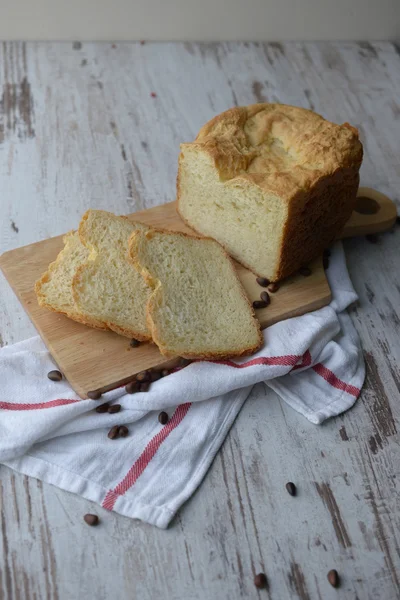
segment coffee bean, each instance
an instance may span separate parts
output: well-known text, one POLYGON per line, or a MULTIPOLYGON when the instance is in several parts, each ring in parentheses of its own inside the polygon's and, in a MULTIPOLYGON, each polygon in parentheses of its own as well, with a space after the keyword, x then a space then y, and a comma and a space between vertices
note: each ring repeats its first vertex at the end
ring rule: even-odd
POLYGON ((255 300, 257 301, 253 301, 253 308, 256 309, 261 309, 266 307, 267 305, 268 304, 264 301, 260 300, 255 300))
POLYGON ((93 400, 97 400, 101 398, 101 392, 99 391, 88 391, 87 394, 88 398, 93 400))
POLYGON ((108 433, 108 438, 112 440, 116 439, 119 435, 119 427, 120 426, 116 425, 112 427, 108 433))
POLYGON ((329 257, 327 256, 323 256, 323 267, 325 270, 329 268, 329 257))
POLYGON ((170 373, 171 372, 167 369, 163 369, 161 372, 161 376, 164 377, 169 375, 170 373))
POLYGON ((140 345, 140 341, 134 338, 132 338, 130 342, 130 346, 134 348, 138 347, 140 345))
POLYGON ((311 275, 312 273, 311 269, 309 267, 305 266, 304 266, 299 269, 299 273, 305 277, 307 277, 311 275))
POLYGON ((149 390, 150 386, 150 382, 145 382, 140 384, 139 389, 140 392, 147 392, 149 390))
POLYGON ((91 514, 85 514, 84 516, 84 520, 87 524, 91 526, 95 526, 99 523, 99 519, 97 515, 91 514))
POLYGON ((136 380, 139 382, 144 382, 150 380, 151 376, 150 372, 148 371, 145 371, 141 372, 136 375, 136 380))
POLYGON ((330 584, 335 588, 339 587, 340 581, 338 573, 335 569, 333 569, 328 572, 327 577, 330 584))
POLYGON ((97 413, 105 413, 107 412, 109 408, 109 404, 107 403, 106 403, 99 406, 95 409, 97 413))
POLYGON ((125 391, 129 394, 133 394, 139 391, 139 383, 135 381, 130 381, 125 387, 125 391))
POLYGON ((270 282, 267 278, 263 277, 257 277, 256 280, 258 284, 262 287, 267 287, 270 283, 270 282))
POLYGON ((263 291, 260 295, 261 300, 266 303, 267 307, 270 303, 270 297, 267 291, 263 291))
POLYGON ((286 487, 286 489, 291 496, 295 496, 297 492, 297 490, 295 484, 292 482, 288 482, 285 487, 286 487))
POLYGON ((117 413, 121 410, 121 406, 120 404, 116 404, 108 407, 108 412, 109 414, 113 414, 117 413))
POLYGON ((277 282, 273 282, 275 283, 271 283, 268 287, 268 290, 269 292, 274 293, 278 291, 280 287, 280 284, 277 282))
POLYGON ((124 438, 128 436, 129 432, 128 428, 124 425, 120 426, 119 427, 118 432, 119 436, 124 437, 124 438))
POLYGON ((370 234, 366 235, 366 238, 370 243, 377 244, 379 240, 378 236, 375 234, 370 234))
POLYGON ((56 370, 51 370, 47 375, 47 376, 51 381, 58 382, 62 380, 63 378, 62 374, 60 371, 56 370))
POLYGON ((164 425, 168 422, 169 418, 167 413, 164 411, 163 411, 159 413, 158 418, 159 422, 163 425, 164 425))
POLYGON ((254 584, 258 589, 262 589, 266 588, 268 583, 266 575, 264 573, 260 573, 254 576, 254 584))
POLYGON ((162 376, 160 371, 151 370, 151 381, 153 382, 159 380, 162 376))

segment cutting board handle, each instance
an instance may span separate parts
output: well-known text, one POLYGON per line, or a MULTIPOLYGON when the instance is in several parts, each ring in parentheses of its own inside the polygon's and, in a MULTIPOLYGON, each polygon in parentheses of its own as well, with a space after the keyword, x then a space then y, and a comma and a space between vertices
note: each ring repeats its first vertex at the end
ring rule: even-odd
POLYGON ((360 187, 357 194, 357 201, 356 206, 340 237, 344 238, 382 232, 388 230, 394 225, 397 215, 397 211, 396 206, 392 200, 382 193, 367 187, 360 187))

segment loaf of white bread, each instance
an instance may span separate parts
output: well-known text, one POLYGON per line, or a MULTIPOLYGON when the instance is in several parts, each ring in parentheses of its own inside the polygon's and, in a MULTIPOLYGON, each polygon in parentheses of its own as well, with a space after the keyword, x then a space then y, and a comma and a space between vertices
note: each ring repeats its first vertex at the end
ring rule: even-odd
POLYGON ((198 232, 220 242, 231 256, 258 275, 275 282, 291 274, 320 254, 340 233, 354 207, 359 181, 359 171, 363 153, 357 130, 349 125, 335 125, 309 110, 278 104, 258 104, 231 109, 214 118, 201 129, 195 141, 181 145, 177 183, 178 212, 186 223, 198 232))

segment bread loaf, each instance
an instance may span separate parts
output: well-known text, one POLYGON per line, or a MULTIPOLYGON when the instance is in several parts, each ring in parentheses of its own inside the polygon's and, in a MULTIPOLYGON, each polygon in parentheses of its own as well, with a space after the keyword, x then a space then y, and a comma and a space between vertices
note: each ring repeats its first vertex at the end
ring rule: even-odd
POLYGON ((231 256, 259 275, 277 281, 291 274, 317 256, 338 236, 353 210, 359 182, 359 170, 362 159, 362 148, 356 129, 347 124, 339 125, 332 124, 310 110, 277 104, 259 104, 228 110, 213 119, 202 128, 194 142, 181 145, 177 185, 178 211, 187 224, 200 233, 214 238, 222 244, 231 256))
POLYGON ((208 238, 191 237, 185 234, 155 230, 138 230, 132 234, 129 244, 129 253, 132 261, 153 290, 147 305, 147 321, 153 340, 164 355, 194 359, 198 358, 215 359, 251 354, 260 347, 262 340, 259 323, 240 283, 230 258, 217 242, 208 238))

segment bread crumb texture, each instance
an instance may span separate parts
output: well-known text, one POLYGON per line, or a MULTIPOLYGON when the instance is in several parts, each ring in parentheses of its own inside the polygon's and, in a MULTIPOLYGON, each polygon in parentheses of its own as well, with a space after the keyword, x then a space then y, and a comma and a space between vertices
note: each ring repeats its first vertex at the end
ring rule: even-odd
POLYGON ((100 321, 116 333, 141 340, 152 339, 146 323, 146 304, 150 294, 150 290, 141 276, 132 266, 127 256, 129 238, 134 230, 147 230, 147 226, 123 217, 118 217, 105 211, 89 210, 84 214, 79 227, 79 234, 81 242, 89 252, 89 259, 77 269, 72 281, 72 291, 76 307, 83 315, 100 321))
POLYGON ((185 234, 155 230, 134 232, 130 239, 129 249, 131 259, 153 290, 147 305, 147 320, 153 339, 164 355, 191 358, 217 359, 254 353, 263 342, 259 324, 237 276, 231 260, 222 247, 212 239, 193 237, 185 234))

